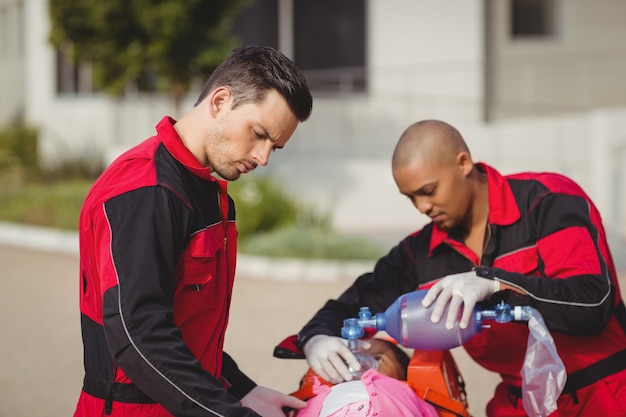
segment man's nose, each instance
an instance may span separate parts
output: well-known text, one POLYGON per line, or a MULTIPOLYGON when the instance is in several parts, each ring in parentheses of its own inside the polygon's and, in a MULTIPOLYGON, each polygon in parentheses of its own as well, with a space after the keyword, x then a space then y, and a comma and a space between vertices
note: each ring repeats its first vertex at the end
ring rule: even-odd
POLYGON ((256 147, 253 156, 258 165, 265 166, 268 164, 269 158, 275 144, 268 140, 256 147))
POLYGON ((428 214, 432 209, 432 205, 428 198, 422 197, 420 198, 416 198, 415 202, 415 206, 418 210, 420 213, 428 215, 428 214))

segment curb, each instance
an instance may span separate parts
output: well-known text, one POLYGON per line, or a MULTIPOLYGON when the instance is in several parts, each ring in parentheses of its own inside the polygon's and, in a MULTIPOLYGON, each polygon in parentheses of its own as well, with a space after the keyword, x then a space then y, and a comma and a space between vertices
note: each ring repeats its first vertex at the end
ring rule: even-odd
POLYGON ((303 282, 328 283, 346 280, 351 283, 359 276, 373 269, 375 261, 345 261, 323 260, 293 259, 276 259, 244 254, 239 254, 237 264, 237 275, 238 279, 243 277, 248 278, 287 282, 303 282))
MULTIPOLYGON (((244 254, 239 253, 237 264, 237 273, 238 279, 252 279, 288 282, 304 282, 327 283, 345 280, 352 281, 362 274, 373 269, 375 261, 346 261, 295 259, 280 259, 244 254)), ((15 246, 23 248, 79 256, 78 233, 50 228, 40 227, 0 221, 0 244, 15 246)))
POLYGON ((7 222, 0 222, 0 244, 11 245, 36 250, 74 255, 79 255, 78 234, 75 232, 64 231, 56 229, 40 227, 7 222))

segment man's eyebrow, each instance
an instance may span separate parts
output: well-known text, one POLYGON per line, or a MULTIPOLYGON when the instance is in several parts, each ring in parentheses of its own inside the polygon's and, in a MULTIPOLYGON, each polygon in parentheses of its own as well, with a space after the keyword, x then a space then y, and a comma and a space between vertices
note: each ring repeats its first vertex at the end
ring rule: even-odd
MULTIPOLYGON (((273 138, 270 134, 268 130, 263 126, 259 124, 258 126, 263 132, 264 136, 268 138, 271 142, 275 143, 278 142, 278 139, 273 138)), ((281 149, 284 147, 282 146, 275 146, 276 149, 281 149)))
POLYGON ((261 125, 261 129, 263 130, 263 134, 271 141, 274 142, 278 142, 278 139, 274 139, 267 130, 267 129, 262 126, 261 125))
POLYGON ((431 182, 423 185, 417 189, 411 190, 409 194, 406 194, 409 196, 422 194, 430 192, 425 190, 429 188, 430 187, 436 187, 438 182, 434 181, 436 182, 431 182))

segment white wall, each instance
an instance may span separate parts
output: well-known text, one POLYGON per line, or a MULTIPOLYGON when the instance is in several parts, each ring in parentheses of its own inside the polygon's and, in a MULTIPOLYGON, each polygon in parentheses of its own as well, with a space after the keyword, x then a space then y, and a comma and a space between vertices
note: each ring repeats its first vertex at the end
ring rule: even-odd
POLYGON ((25 36, 25 63, 24 67, 26 106, 26 120, 39 125, 45 125, 47 120, 47 113, 50 107, 55 105, 55 75, 54 52, 47 40, 50 28, 46 0, 23 0, 26 17, 25 36))
MULTIPOLYGON (((391 154, 397 140, 407 124, 392 123, 387 120, 341 113, 343 125, 336 122, 334 112, 317 111, 311 120, 302 125, 286 148, 273 156, 273 162, 264 170, 269 174, 281 178, 303 197, 333 209, 336 227, 349 232, 374 232, 385 231, 395 233, 409 232, 423 224, 427 219, 417 213, 407 200, 398 193, 391 176, 390 165, 391 154), (347 126, 353 126, 359 133, 349 132, 347 126)), ((626 108, 622 108, 541 118, 530 118, 487 125, 470 121, 454 123, 466 139, 475 160, 487 162, 504 174, 522 171, 555 171, 570 176, 581 185, 594 200, 612 233, 618 233, 626 239, 626 204, 624 197, 626 184, 626 108)), ((417 114, 411 122, 421 119, 417 114)))
POLYGON ((15 0, 0 0, 0 126, 17 120, 23 116, 23 110, 25 106, 24 81, 24 71, 23 30, 25 21, 23 8, 19 7, 19 2, 15 0))
POLYGON ((459 118, 476 120, 480 118, 483 85, 482 74, 483 46, 483 29, 482 0, 442 0, 438 1, 422 0, 407 1, 403 0, 370 0, 368 4, 368 48, 367 52, 370 94, 384 98, 379 110, 396 114, 408 111, 423 112, 425 107, 437 107, 443 98, 449 107, 454 107, 459 118))
POLYGON ((626 27, 623 23, 626 18, 626 2, 611 0, 560 0, 556 2, 557 28, 554 38, 510 38, 510 1, 493 1, 495 24, 492 41, 494 46, 492 53, 495 64, 493 87, 495 99, 494 116, 500 118, 523 115, 536 115, 587 110, 599 107, 625 105, 626 87, 624 76, 626 69, 626 27))

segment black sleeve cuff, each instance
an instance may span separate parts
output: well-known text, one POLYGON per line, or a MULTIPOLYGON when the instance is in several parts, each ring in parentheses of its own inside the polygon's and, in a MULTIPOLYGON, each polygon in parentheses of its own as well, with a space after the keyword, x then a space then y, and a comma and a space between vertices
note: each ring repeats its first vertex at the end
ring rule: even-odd
POLYGON ((295 343, 297 347, 301 350, 303 350, 303 348, 306 342, 313 336, 300 333, 297 336, 296 342, 295 343))
POLYGON ((225 352, 223 352, 222 378, 229 386, 227 389, 228 393, 240 400, 258 385, 245 374, 241 371, 235 361, 225 352))
POLYGON ((480 266, 475 268, 475 272, 477 276, 494 280, 492 279, 496 278, 496 268, 489 267, 485 266, 480 266))

